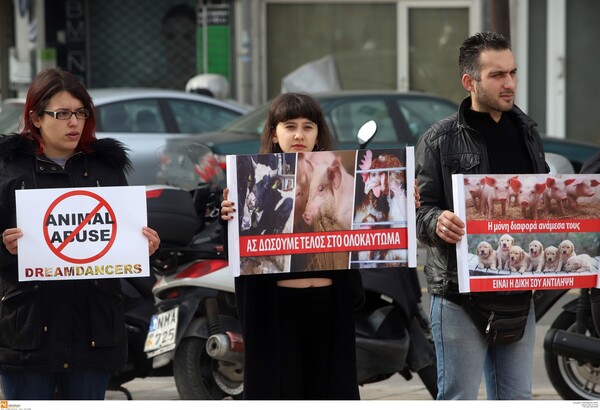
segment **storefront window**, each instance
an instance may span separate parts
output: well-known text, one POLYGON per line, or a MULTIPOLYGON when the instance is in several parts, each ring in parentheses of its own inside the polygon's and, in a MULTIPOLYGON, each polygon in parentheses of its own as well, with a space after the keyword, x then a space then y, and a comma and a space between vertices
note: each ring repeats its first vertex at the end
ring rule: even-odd
POLYGON ((466 97, 467 93, 461 84, 458 68, 458 50, 463 40, 469 36, 469 8, 415 8, 409 9, 409 86, 411 90, 430 92, 450 99, 458 103, 466 97))
POLYGON ((267 8, 267 78, 268 98, 272 98, 281 92, 281 79, 304 64, 332 54, 336 65, 339 82, 342 89, 397 89, 397 60, 396 3, 376 4, 366 2, 358 4, 313 4, 269 4, 267 8))

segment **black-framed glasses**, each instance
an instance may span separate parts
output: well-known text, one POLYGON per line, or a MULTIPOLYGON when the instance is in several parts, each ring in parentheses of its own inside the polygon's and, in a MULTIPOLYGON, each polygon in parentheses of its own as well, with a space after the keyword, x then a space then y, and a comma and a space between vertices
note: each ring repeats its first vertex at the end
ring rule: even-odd
POLYGON ((43 112, 59 120, 69 120, 74 114, 77 119, 87 119, 90 115, 90 111, 86 109, 81 109, 76 111, 64 110, 52 111, 44 110, 43 112))

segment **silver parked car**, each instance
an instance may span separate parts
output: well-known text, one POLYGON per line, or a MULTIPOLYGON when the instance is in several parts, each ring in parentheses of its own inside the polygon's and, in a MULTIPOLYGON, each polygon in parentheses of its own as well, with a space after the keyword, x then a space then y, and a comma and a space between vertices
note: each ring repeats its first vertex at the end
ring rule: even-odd
MULTIPOLYGON (((169 138, 188 136, 194 134, 208 132, 221 128, 228 123, 250 111, 250 107, 233 101, 221 100, 202 95, 173 90, 131 88, 89 89, 96 108, 98 138, 111 137, 121 141, 130 149, 130 157, 133 163, 134 169, 128 180, 131 185, 148 185, 156 183, 159 170, 159 157, 156 150, 165 145, 169 138)), ((24 99, 8 99, 3 101, 0 111, 0 135, 18 131, 25 101, 24 99)))

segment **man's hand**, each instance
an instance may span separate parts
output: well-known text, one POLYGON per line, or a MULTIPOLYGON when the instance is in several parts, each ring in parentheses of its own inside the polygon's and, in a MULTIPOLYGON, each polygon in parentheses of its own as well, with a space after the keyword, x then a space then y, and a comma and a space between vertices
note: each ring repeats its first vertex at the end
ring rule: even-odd
POLYGON ((439 237, 448 243, 455 244, 460 241, 462 237, 465 233, 464 229, 465 225, 454 213, 448 210, 444 210, 438 218, 438 220, 436 228, 436 232, 439 237))

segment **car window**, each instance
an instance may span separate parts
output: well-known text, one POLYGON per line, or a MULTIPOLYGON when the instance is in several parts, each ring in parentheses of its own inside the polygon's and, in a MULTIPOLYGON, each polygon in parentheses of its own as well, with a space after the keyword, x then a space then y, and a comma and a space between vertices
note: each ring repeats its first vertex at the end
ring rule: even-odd
POLYGON ((349 142, 354 143, 357 137, 357 133, 360 127, 369 120, 375 120, 377 124, 377 138, 378 142, 392 142, 397 141, 396 133, 387 107, 384 100, 376 99, 358 99, 335 105, 330 105, 331 109, 325 109, 328 122, 337 138, 338 142, 349 142))
POLYGON ((238 118, 225 126, 223 129, 230 132, 257 134, 261 134, 267 117, 268 105, 264 105, 255 109, 249 113, 238 118))
POLYGON ((412 97, 405 97, 397 100, 399 110, 401 111, 412 134, 416 141, 432 124, 457 112, 457 106, 449 102, 433 98, 412 97))
POLYGON ((131 100, 103 105, 96 107, 98 118, 98 131, 102 132, 143 133, 166 133, 166 127, 159 108, 158 100, 154 99, 141 99, 139 100, 131 100))
POLYGON ((241 115, 226 108, 195 101, 179 99, 166 99, 167 105, 171 111, 177 126, 180 133, 199 133, 213 131, 221 128, 241 115))
POLYGON ((14 133, 18 131, 19 123, 23 114, 24 104, 18 103, 5 103, 0 107, 0 134, 14 133))

